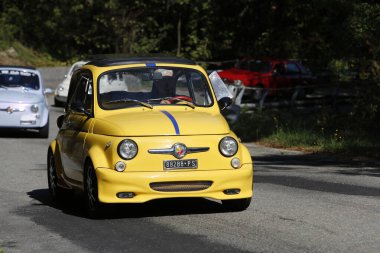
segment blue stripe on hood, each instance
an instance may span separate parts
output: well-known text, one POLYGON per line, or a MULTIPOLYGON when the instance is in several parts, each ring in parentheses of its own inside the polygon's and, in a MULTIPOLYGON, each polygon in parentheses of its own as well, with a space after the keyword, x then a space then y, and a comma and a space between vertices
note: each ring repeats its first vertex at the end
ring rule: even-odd
POLYGON ((177 122, 173 115, 171 114, 167 111, 160 111, 163 113, 170 119, 175 129, 176 135, 179 135, 180 133, 179 127, 177 122))

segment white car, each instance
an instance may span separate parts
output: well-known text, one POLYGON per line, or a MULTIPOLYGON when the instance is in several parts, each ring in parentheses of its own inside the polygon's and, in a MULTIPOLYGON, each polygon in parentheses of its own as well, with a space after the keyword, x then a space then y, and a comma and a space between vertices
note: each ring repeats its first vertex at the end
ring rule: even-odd
POLYGON ((49 134, 49 114, 48 105, 40 72, 36 69, 31 67, 13 66, 0 66, 0 128, 33 129, 38 130, 39 136, 42 138, 47 138, 49 134))
POLYGON ((68 93, 71 77, 74 71, 82 66, 88 62, 86 61, 77 61, 79 62, 75 62, 70 68, 68 72, 65 76, 65 79, 59 84, 55 90, 54 105, 57 106, 63 106, 66 104, 68 93))

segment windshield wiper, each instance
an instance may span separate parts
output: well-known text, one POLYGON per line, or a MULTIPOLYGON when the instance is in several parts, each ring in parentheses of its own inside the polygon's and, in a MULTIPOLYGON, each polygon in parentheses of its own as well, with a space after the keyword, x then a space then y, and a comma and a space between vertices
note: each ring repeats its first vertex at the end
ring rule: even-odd
POLYGON ((4 85, 0 84, 0 88, 7 89, 8 89, 8 87, 4 85))
POLYGON ((163 97, 165 98, 160 98, 150 99, 147 101, 155 101, 170 100, 168 101, 173 100, 183 102, 185 102, 181 105, 186 105, 192 108, 193 110, 195 107, 195 105, 191 102, 187 101, 187 100, 176 97, 163 97))
POLYGON ((118 103, 123 102, 133 102, 148 108, 153 109, 153 106, 151 104, 147 103, 137 100, 129 99, 126 98, 124 99, 109 101, 103 102, 106 104, 118 103))

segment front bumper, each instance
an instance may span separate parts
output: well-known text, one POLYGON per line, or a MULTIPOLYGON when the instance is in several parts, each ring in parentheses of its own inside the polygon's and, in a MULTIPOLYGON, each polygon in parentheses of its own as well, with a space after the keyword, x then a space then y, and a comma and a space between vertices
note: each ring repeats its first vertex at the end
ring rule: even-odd
POLYGON ((68 93, 68 89, 65 88, 61 89, 59 88, 60 87, 56 88, 54 93, 55 97, 56 100, 62 102, 66 103, 67 101, 68 93))
POLYGON ((37 104, 39 108, 38 112, 35 113, 30 110, 32 104, 7 103, 0 103, 0 128, 20 128, 24 129, 33 128, 40 128, 46 125, 48 120, 48 109, 44 103, 37 104))
POLYGON ((67 96, 55 95, 55 100, 56 100, 60 102, 66 103, 67 101, 67 96))
POLYGON ((218 170, 208 171, 199 171, 195 170, 187 171, 144 172, 125 172, 121 173, 111 169, 105 168, 97 168, 96 172, 98 180, 98 194, 100 202, 107 203, 142 203, 150 200, 164 198, 193 197, 197 197, 210 198, 219 200, 249 198, 253 193, 252 187, 253 181, 253 169, 252 164, 245 164, 239 169, 218 170), (211 181, 212 185, 208 188, 204 190, 194 191, 186 191, 166 192, 153 190, 150 186, 151 183, 164 182, 196 182, 199 181, 211 181), (120 198, 116 195, 121 192, 130 192, 134 194, 134 198, 120 198), (223 191, 229 189, 240 189, 239 194, 227 195, 223 191))

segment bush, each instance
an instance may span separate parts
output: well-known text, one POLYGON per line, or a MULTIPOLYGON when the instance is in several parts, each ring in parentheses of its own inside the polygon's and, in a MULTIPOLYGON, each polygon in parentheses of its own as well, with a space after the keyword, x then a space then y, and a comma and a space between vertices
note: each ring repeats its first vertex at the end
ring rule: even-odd
POLYGON ((325 108, 319 112, 311 114, 286 112, 281 111, 279 112, 268 111, 256 112, 250 114, 244 113, 238 122, 231 127, 244 142, 257 141, 271 146, 287 148, 297 148, 317 152, 328 152, 350 154, 356 154, 376 157, 380 157, 380 137, 378 132, 374 126, 373 121, 362 118, 358 118, 355 114, 340 114, 329 108, 325 108))

